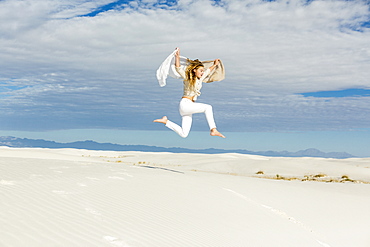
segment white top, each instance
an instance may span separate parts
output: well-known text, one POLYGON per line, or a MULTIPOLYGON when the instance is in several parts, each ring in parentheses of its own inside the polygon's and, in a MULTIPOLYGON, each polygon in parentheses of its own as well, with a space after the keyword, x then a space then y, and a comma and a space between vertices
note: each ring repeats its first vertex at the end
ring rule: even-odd
POLYGON ((201 95, 201 93, 200 91, 202 87, 202 84, 204 80, 210 73, 210 69, 206 69, 200 79, 197 78, 195 83, 194 87, 191 87, 189 82, 186 79, 185 72, 183 68, 184 67, 176 67, 177 72, 179 73, 184 80, 184 92, 183 96, 193 97, 193 100, 196 101, 197 97, 201 95))

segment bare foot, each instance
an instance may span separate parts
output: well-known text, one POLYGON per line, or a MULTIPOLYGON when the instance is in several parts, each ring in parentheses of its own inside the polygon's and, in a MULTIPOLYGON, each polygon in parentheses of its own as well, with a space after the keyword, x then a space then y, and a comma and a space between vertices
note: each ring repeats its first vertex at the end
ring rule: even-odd
POLYGON ((211 129, 210 135, 213 136, 218 136, 223 138, 227 138, 219 132, 218 132, 216 128, 212 128, 214 129, 211 129))
POLYGON ((157 119, 152 122, 156 122, 166 124, 168 119, 166 118, 168 117, 164 116, 160 119, 157 119))

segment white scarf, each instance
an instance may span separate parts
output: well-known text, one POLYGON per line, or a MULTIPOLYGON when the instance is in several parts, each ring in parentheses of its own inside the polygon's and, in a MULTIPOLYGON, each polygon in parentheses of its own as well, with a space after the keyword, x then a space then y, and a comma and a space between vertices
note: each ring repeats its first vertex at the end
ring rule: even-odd
MULTIPOLYGON (((179 79, 181 78, 180 74, 176 71, 175 64, 175 55, 177 51, 177 49, 171 53, 164 61, 157 70, 156 75, 158 81, 160 86, 162 87, 166 85, 166 80, 168 76, 171 76, 172 78, 179 79)), ((180 56, 180 66, 184 66, 184 70, 186 69, 186 65, 187 59, 188 58, 180 56)))

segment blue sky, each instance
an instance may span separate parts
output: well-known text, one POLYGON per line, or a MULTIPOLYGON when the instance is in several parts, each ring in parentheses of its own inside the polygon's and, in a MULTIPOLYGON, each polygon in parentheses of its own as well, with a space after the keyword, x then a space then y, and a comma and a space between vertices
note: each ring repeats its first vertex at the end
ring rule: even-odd
POLYGON ((370 96, 370 90, 368 89, 363 89, 353 88, 349 88, 351 89, 347 89, 335 91, 322 91, 316 92, 302 93, 303 96, 308 97, 318 97, 327 98, 346 97, 366 97, 370 96))
POLYGON ((252 150, 284 150, 295 151, 305 148, 319 148, 325 151, 346 151, 357 155, 370 156, 370 149, 366 150, 370 125, 370 37, 369 26, 370 14, 368 1, 326 1, 280 0, 274 1, 252 0, 184 0, 176 1, 46 0, 3 0, 0 4, 0 134, 61 140, 88 139, 126 144, 140 144, 204 148, 240 148, 252 150), (176 122, 181 121, 177 108, 182 92, 181 80, 170 79, 166 87, 160 88, 155 78, 155 72, 160 64, 175 47, 180 47, 184 56, 206 60, 221 58, 226 68, 226 80, 205 85, 199 100, 213 105, 219 130, 229 135, 224 142, 208 136, 207 125, 203 115, 195 115, 192 134, 184 141, 162 125, 152 123, 153 119, 166 115, 176 122))

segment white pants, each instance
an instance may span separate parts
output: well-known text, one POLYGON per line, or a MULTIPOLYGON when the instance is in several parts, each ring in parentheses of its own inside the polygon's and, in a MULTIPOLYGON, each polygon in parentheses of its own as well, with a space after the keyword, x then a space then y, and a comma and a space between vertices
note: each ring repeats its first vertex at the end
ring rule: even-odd
POLYGON ((175 123, 169 120, 167 120, 166 127, 167 127, 174 131, 182 137, 184 138, 187 137, 190 131, 192 123, 192 114, 197 113, 205 113, 206 118, 210 129, 216 128, 216 126, 213 115, 213 110, 211 105, 200 103, 196 103, 191 100, 186 98, 182 98, 179 105, 179 110, 180 114, 182 117, 182 127, 181 127, 175 123))

